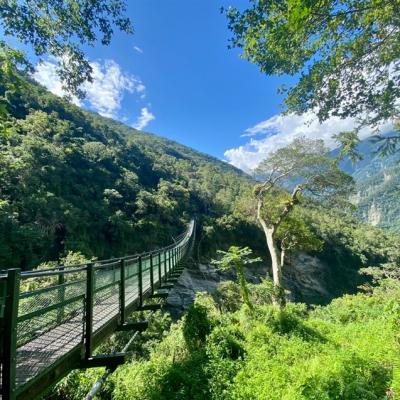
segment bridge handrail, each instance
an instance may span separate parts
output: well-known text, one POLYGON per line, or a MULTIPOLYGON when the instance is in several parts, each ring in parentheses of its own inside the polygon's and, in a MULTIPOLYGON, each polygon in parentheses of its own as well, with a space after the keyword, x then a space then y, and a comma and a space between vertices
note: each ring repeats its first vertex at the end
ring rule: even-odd
MULTIPOLYGON (((21 272, 21 279, 45 276, 48 272, 48 276, 55 275, 62 273, 72 273, 81 271, 86 269, 88 263, 92 262, 97 265, 103 264, 104 263, 118 261, 122 259, 131 259, 135 258, 142 257, 153 254, 153 255, 175 247, 187 236, 190 231, 192 227, 192 221, 191 221, 188 228, 181 234, 176 238, 175 237, 175 242, 166 246, 145 252, 128 255, 121 257, 115 257, 107 259, 99 260, 89 260, 84 263, 69 265, 66 266, 62 264, 57 265, 53 267, 46 269, 25 271, 21 272), (79 268, 79 271, 76 269, 79 268)), ((7 270, 0 270, 0 278, 7 278, 7 270)))

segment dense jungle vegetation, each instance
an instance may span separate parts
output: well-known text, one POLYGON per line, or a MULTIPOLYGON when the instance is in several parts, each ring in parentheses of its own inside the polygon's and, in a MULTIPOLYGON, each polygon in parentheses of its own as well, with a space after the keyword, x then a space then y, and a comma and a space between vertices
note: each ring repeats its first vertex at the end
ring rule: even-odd
MULTIPOLYGON (((53 95, 31 81, 25 79, 17 92, 7 94, 12 116, 7 133, 1 137, 0 168, 1 191, 0 226, 1 241, 0 264, 3 269, 14 267, 29 269, 43 262, 56 260, 71 252, 79 252, 88 257, 100 258, 121 255, 151 249, 169 242, 184 229, 184 225, 193 215, 197 217, 202 228, 198 236, 201 257, 205 260, 213 256, 217 250, 233 244, 249 246, 268 263, 263 237, 254 217, 253 180, 247 175, 226 163, 163 138, 135 130, 122 124, 82 110, 64 100, 53 95)), ((308 227, 324 243, 317 255, 331 267, 328 273, 328 285, 333 296, 355 288, 360 281, 357 271, 362 266, 376 265, 389 261, 391 249, 397 244, 395 236, 365 224, 360 224, 350 211, 330 210, 308 204, 299 205, 299 211, 308 227)), ((0 85, 3 94, 7 91, 8 83, 3 75, 0 85)))

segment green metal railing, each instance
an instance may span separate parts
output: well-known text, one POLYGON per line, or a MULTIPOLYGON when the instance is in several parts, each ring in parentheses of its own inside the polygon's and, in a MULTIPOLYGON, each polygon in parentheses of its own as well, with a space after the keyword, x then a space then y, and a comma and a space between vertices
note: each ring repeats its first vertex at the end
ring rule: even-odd
POLYGON ((0 393, 3 400, 21 398, 33 398, 26 394, 43 389, 79 365, 79 360, 89 360, 95 347, 116 329, 125 326, 127 315, 137 309, 144 309, 144 298, 155 294, 157 289, 167 286, 169 276, 188 251, 194 231, 194 221, 191 221, 187 230, 169 246, 147 253, 71 266, 58 266, 52 269, 23 272, 17 268, 0 273, 0 393))

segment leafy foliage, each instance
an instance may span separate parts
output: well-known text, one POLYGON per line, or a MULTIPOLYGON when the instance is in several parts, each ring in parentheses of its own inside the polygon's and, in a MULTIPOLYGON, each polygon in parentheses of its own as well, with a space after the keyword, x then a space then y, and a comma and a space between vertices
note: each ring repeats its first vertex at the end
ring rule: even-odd
POLYGON ((230 7, 226 12, 233 35, 232 46, 243 48, 243 56, 260 67, 261 71, 269 75, 300 74, 299 82, 287 91, 286 103, 288 111, 303 113, 310 109, 316 111, 321 122, 332 116, 359 118, 363 124, 376 124, 399 116, 398 99, 400 95, 400 77, 398 60, 400 53, 398 45, 400 38, 399 2, 390 0, 328 0, 317 2, 306 0, 252 0, 249 8, 243 11, 230 7))
MULTIPOLYGON (((32 0, 26 1, 6 0, 0 0, 0 22, 5 34, 17 38, 20 42, 32 46, 35 55, 40 57, 47 53, 58 60, 58 74, 65 87, 70 93, 84 96, 80 86, 83 82, 92 80, 92 69, 83 51, 80 46, 84 44, 93 46, 97 42, 99 35, 102 45, 109 45, 114 31, 114 26, 127 33, 133 33, 133 28, 130 19, 123 16, 126 9, 126 3, 122 0, 107 1, 103 0, 87 1, 75 0, 66 2, 59 0, 47 2, 32 0)), ((5 47, 5 42, 1 41, 0 46, 5 47)))
POLYGON ((259 257, 255 258, 249 258, 252 254, 252 250, 248 247, 240 248, 236 246, 231 246, 227 252, 223 251, 218 251, 218 253, 222 255, 221 259, 217 260, 212 260, 213 264, 218 266, 222 271, 227 270, 234 267, 237 273, 241 290, 241 294, 244 302, 250 309, 253 309, 253 306, 251 302, 244 273, 244 265, 251 264, 262 261, 259 257))

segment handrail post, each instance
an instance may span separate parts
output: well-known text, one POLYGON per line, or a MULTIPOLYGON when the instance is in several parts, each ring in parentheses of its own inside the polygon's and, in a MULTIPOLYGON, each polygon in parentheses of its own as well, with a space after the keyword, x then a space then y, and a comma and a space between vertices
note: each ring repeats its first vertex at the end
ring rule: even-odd
POLYGON ((169 249, 168 254, 168 275, 171 271, 171 252, 169 249))
POLYGON ((138 281, 139 299, 139 307, 142 307, 143 303, 143 290, 142 271, 142 256, 139 256, 138 263, 138 281))
POLYGON ((2 382, 2 396, 3 400, 12 400, 16 399, 16 359, 17 337, 17 322, 19 299, 21 269, 10 269, 7 273, 6 299, 4 313, 4 325, 3 348, 3 359, 2 382))
POLYGON ((164 280, 166 283, 167 279, 167 250, 164 250, 164 254, 163 258, 164 264, 164 280))
POLYGON ((161 252, 159 252, 158 255, 158 274, 159 278, 158 281, 160 287, 161 285, 162 280, 161 263, 161 252))
POLYGON ((154 283, 153 266, 153 255, 154 254, 150 253, 150 277, 151 293, 153 296, 154 292, 154 283))
POLYGON ((125 273, 125 260, 121 258, 120 263, 120 283, 119 287, 120 291, 119 295, 120 307, 120 324, 123 325, 125 324, 125 294, 126 290, 125 279, 126 274, 125 273))
POLYGON ((94 293, 95 289, 94 272, 94 263, 88 263, 87 266, 87 276, 85 312, 85 358, 87 359, 91 357, 93 344, 92 342, 93 320, 93 315, 94 293))
POLYGON ((59 301, 61 305, 62 306, 58 308, 57 313, 57 323, 59 324, 63 321, 64 317, 64 313, 65 307, 64 308, 65 294, 65 285, 64 287, 65 280, 64 271, 65 267, 62 265, 63 266, 59 266, 60 274, 59 272, 58 278, 58 282, 59 290, 58 288, 59 301))

